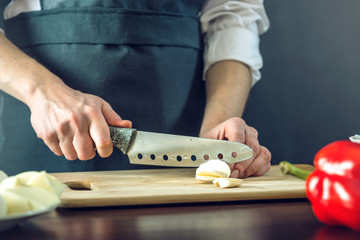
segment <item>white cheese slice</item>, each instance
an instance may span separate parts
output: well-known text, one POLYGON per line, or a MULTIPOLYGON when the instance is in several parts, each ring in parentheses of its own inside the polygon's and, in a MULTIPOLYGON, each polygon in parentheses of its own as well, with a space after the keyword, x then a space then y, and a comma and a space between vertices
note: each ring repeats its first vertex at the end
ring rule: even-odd
POLYGON ((31 176, 26 183, 28 186, 37 187, 44 189, 54 194, 59 197, 64 189, 65 189, 65 185, 60 182, 60 181, 53 176, 46 173, 46 171, 42 171, 38 173, 31 176))
POLYGON ((217 178, 227 178, 229 177, 231 172, 230 168, 228 164, 220 160, 209 160, 198 167, 196 171, 196 179, 200 181, 207 182, 212 182, 217 178))
POLYGON ((8 210, 8 214, 12 214, 34 210, 39 210, 51 207, 60 204, 60 199, 54 194, 44 189, 36 187, 18 186, 13 188, 5 189, 1 189, 0 193, 3 197, 7 205, 8 210))
POLYGON ((40 173, 37 171, 25 171, 27 172, 23 172, 16 175, 24 184, 28 184, 26 183, 30 180, 29 179, 38 174, 40 173))
POLYGON ((0 189, 7 189, 19 186, 24 186, 23 182, 16 176, 13 176, 9 177, 3 180, 0 184, 0 189))
POLYGON ((243 181, 242 179, 230 178, 216 178, 213 182, 215 186, 217 186, 221 188, 229 188, 238 187, 242 185, 243 181))
POLYGON ((6 203, 7 207, 7 215, 15 214, 30 211, 32 210, 29 200, 20 195, 17 194, 12 191, 11 192, 11 188, 9 189, 1 189, 0 191, 0 195, 2 196, 6 203))

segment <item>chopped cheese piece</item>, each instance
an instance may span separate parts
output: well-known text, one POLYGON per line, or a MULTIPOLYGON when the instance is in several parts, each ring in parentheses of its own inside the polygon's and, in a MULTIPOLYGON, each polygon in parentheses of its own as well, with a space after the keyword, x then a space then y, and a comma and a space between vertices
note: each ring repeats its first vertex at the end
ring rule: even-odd
POLYGON ((26 184, 23 184, 21 180, 16 176, 12 176, 10 177, 9 177, 3 180, 0 185, 0 189, 5 189, 12 188, 18 186, 23 186, 26 184))
POLYGON ((59 204, 60 202, 59 198, 55 195, 44 189, 36 187, 18 186, 13 188, 3 189, 0 190, 0 195, 2 195, 7 205, 7 213, 10 214, 19 213, 34 210, 39 210, 52 207, 59 204))
POLYGON ((35 210, 39 210, 53 207, 60 204, 60 195, 66 186, 53 176, 43 171, 39 172, 33 171, 27 171, 14 176, 9 177, 5 174, 5 178, 0 183, 0 217, 3 214, 8 215, 35 210))
POLYGON ((221 188, 227 188, 240 187, 243 182, 243 180, 242 179, 230 178, 216 178, 213 182, 215 186, 217 186, 221 188))
POLYGON ((55 178, 55 177, 48 174, 44 171, 42 171, 39 173, 34 175, 30 178, 28 180, 26 184, 29 186, 37 187, 42 188, 50 192, 55 194, 56 196, 60 197, 61 194, 65 187, 66 186, 59 181, 55 178))
POLYGON ((224 162, 220 160, 209 160, 198 167, 196 171, 196 179, 203 182, 208 182, 210 183, 214 181, 214 179, 219 178, 227 178, 229 177, 231 172, 230 168, 227 163, 224 162))

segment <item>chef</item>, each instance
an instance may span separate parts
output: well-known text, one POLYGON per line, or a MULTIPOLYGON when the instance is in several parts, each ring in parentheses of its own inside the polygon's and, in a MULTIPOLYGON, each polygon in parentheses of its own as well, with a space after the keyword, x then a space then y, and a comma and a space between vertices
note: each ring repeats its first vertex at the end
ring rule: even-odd
POLYGON ((258 142, 257 131, 251 127, 241 118, 250 89, 260 78, 259 70, 262 66, 262 59, 259 50, 259 35, 267 30, 269 23, 261 0, 232 1, 222 0, 105 0, 13 0, 4 11, 5 22, 4 34, 0 34, 0 154, 0 168, 10 175, 29 170, 46 170, 50 172, 131 169, 145 166, 130 165, 125 156, 112 146, 108 126, 133 127, 140 130, 196 136, 242 142, 254 149, 253 159, 233 165, 231 177, 257 176, 266 173, 270 167, 270 152, 258 142))

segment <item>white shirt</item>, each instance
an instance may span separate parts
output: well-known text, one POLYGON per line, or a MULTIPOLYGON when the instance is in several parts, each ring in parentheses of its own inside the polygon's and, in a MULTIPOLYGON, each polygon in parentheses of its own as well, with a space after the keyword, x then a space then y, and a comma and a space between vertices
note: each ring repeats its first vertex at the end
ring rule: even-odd
MULTIPOLYGON (((249 66, 252 76, 252 86, 261 78, 260 70, 263 64, 261 55, 259 49, 259 36, 267 31, 269 27, 269 22, 263 4, 263 0, 206 0, 199 14, 201 21, 202 31, 205 37, 204 66, 204 80, 207 72, 210 66, 219 61, 228 60, 232 60, 239 61, 249 66)), ((36 11, 41 10, 40 0, 13 0, 6 8, 4 12, 4 18, 9 19, 23 12, 36 11)))

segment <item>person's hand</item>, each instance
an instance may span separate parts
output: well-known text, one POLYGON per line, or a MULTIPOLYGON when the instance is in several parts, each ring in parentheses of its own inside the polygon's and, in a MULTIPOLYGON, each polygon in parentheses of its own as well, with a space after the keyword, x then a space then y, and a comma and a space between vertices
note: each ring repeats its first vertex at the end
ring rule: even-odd
POLYGON ((42 139, 52 152, 59 156, 64 155, 66 159, 71 160, 79 159, 82 160, 88 160, 94 157, 97 151, 101 157, 108 157, 113 152, 113 146, 108 126, 110 125, 120 127, 131 127, 132 123, 126 120, 122 120, 120 116, 111 108, 110 104, 97 96, 83 93, 72 89, 68 87, 60 81, 56 81, 58 82, 47 88, 43 87, 35 93, 33 99, 29 105, 31 112, 31 123, 38 137, 42 139))
POLYGON ((0 69, 4 69, 0 74, 0 89, 10 95, 21 101, 29 107, 31 112, 31 123, 38 137, 42 139, 49 148, 57 155, 65 155, 66 159, 71 160, 79 159, 86 160, 93 158, 96 155, 95 148, 101 157, 107 157, 112 153, 113 148, 108 125, 120 127, 131 127, 132 123, 121 119, 119 115, 112 109, 109 103, 96 96, 77 91, 69 87, 58 77, 35 60, 28 56, 13 44, 2 34, 0 34, 0 69))
POLYGON ((250 147, 254 151, 253 156, 251 159, 236 163, 237 164, 230 164, 230 167, 232 170, 230 177, 237 178, 243 178, 251 176, 260 176, 266 173, 270 168, 271 154, 268 149, 260 145, 258 139, 258 135, 257 130, 252 127, 248 126, 242 118, 235 117, 227 120, 209 130, 204 130, 200 133, 200 137, 217 139, 224 140, 234 141, 243 143, 250 147))

